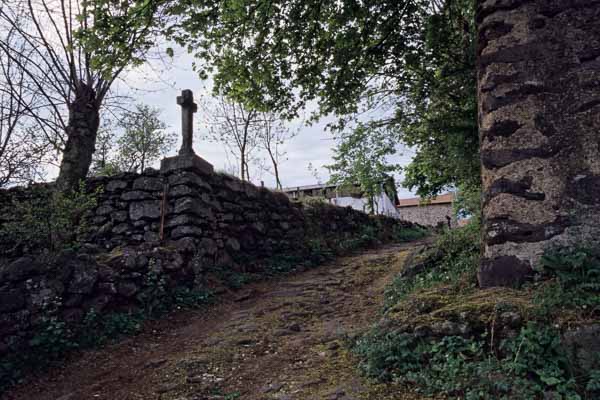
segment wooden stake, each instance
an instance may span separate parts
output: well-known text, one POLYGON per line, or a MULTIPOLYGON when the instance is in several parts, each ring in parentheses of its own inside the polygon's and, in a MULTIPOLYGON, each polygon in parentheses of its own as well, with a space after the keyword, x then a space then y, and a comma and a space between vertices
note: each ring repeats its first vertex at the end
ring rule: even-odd
POLYGON ((167 205, 167 198, 169 187, 168 183, 165 183, 163 190, 163 194, 161 206, 161 211, 160 232, 160 241, 163 242, 164 240, 164 228, 165 220, 167 205))

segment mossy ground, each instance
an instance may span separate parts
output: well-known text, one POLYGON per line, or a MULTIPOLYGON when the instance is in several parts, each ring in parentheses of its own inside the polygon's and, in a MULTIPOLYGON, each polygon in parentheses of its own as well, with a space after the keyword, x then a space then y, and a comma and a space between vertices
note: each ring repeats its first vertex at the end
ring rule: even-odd
POLYGON ((433 247, 415 254, 401 273, 386 290, 386 299, 383 317, 371 329, 350 344, 360 360, 360 369, 368 375, 384 382, 405 383, 422 393, 460 399, 596 399, 600 394, 600 358, 583 355, 562 338, 578 329, 596 329, 600 312, 600 252, 593 249, 565 249, 549 250, 536 268, 534 279, 519 288, 478 288, 475 274, 479 251, 477 226, 473 225, 440 235, 433 247))

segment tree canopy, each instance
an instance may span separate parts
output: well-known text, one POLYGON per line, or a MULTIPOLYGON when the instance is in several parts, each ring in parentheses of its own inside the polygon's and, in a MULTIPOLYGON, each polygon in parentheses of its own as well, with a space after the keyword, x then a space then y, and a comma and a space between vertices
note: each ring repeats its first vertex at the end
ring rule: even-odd
POLYGON ((309 102, 316 101, 319 109, 314 116, 334 115, 339 118, 335 126, 341 137, 348 135, 366 118, 371 126, 378 126, 371 133, 391 136, 416 148, 417 156, 407 171, 407 185, 418 187, 420 194, 431 195, 458 183, 477 183, 478 165, 476 117, 474 44, 475 33, 472 0, 371 0, 367 1, 301 0, 239 0, 224 2, 197 1, 177 5, 172 11, 182 13, 182 23, 166 32, 203 60, 198 69, 201 76, 212 74, 216 90, 257 109, 281 110, 292 117, 309 102))
POLYGON ((100 120, 100 111, 106 104, 106 98, 112 86, 126 68, 137 65, 144 61, 148 51, 154 44, 166 15, 163 1, 141 0, 137 1, 93 0, 68 1, 60 0, 14 0, 0 5, 0 91, 8 101, 20 106, 19 125, 3 138, 5 143, 16 138, 26 153, 32 153, 30 143, 46 142, 62 156, 57 184, 62 189, 76 188, 79 180, 85 177, 90 166, 100 120), (27 132, 35 136, 29 141, 19 140, 27 132))
POLYGON ((361 189, 369 200, 369 207, 371 212, 375 212, 373 198, 385 190, 384 185, 390 180, 390 175, 398 167, 389 163, 387 158, 395 152, 395 142, 392 137, 382 134, 363 124, 359 124, 359 126, 341 142, 334 155, 334 163, 326 167, 331 171, 331 182, 342 186, 352 186, 356 184, 360 184, 361 189))

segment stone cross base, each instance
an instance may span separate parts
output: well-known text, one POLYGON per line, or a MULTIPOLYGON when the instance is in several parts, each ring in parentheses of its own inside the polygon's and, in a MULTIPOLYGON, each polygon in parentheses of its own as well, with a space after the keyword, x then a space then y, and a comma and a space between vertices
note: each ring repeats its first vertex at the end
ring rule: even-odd
POLYGON ((161 161, 161 172, 164 173, 176 170, 194 170, 206 174, 210 174, 214 172, 213 166, 205 160, 193 153, 186 154, 165 158, 161 161))

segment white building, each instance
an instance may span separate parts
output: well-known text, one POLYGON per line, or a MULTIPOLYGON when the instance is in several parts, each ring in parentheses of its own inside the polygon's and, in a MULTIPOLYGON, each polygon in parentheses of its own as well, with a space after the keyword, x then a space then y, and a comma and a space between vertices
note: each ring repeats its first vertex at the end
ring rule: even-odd
MULTIPOLYGON (((355 209, 366 213, 370 213, 369 200, 360 189, 359 185, 349 188, 341 188, 336 185, 326 184, 319 184, 315 185, 310 185, 295 187, 284 188, 283 192, 287 194, 293 199, 308 198, 320 198, 332 204, 343 207, 349 206, 355 209)), ((384 190, 379 195, 375 196, 374 201, 373 213, 379 215, 384 215, 395 218, 401 218, 397 208, 398 202, 397 198, 391 199, 384 190)))

